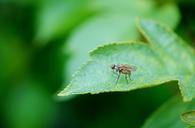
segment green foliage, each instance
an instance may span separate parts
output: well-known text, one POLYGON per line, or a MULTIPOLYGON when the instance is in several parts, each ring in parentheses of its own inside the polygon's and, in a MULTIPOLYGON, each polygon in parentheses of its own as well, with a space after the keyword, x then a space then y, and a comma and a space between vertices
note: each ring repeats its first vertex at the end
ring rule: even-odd
POLYGON ((192 99, 195 95, 195 89, 193 85, 194 79, 193 79, 195 68, 195 62, 193 57, 195 54, 192 48, 189 46, 166 26, 157 23, 152 21, 146 20, 141 20, 139 23, 139 29, 143 34, 149 41, 150 45, 142 43, 122 43, 106 45, 98 48, 90 53, 90 61, 86 64, 76 73, 71 82, 59 95, 61 96, 73 94, 94 93, 106 92, 113 91, 125 91, 142 88, 149 87, 153 85, 157 85, 171 80, 179 80, 179 84, 184 101, 188 101, 192 99), (115 85, 115 80, 116 78, 110 68, 111 64, 128 64, 137 66, 137 71, 133 73, 131 77, 132 79, 131 83, 125 84, 124 79, 120 80, 119 84, 115 85))
POLYGON ((7 110, 6 109, 7 116, 6 118, 10 120, 10 127, 17 128, 33 128, 37 127, 38 128, 42 128, 46 126, 47 125, 47 121, 51 119, 51 116, 53 116, 53 112, 54 106, 48 97, 50 95, 45 91, 43 91, 42 87, 37 86, 38 84, 31 82, 30 85, 28 80, 26 83, 22 83, 21 85, 18 85, 18 88, 14 88, 11 95, 7 98, 6 106, 7 110), (19 91, 18 90, 24 91, 22 93, 19 91), (31 111, 28 110, 30 109, 31 111), (34 83, 34 87, 33 85, 34 83), (25 120, 24 118, 25 116, 25 120))
POLYGON ((195 103, 195 101, 190 102, 186 103, 183 103, 179 96, 173 98, 168 101, 163 105, 155 112, 148 118, 143 126, 143 128, 176 128, 184 128, 185 126, 185 125, 182 121, 180 117, 182 112, 189 110, 194 109, 195 103))
POLYGON ((141 31, 144 35, 149 41, 152 46, 155 50, 155 51, 161 58, 166 68, 165 69, 169 75, 176 75, 176 79, 180 80, 179 81, 178 85, 179 84, 184 101, 188 101, 195 97, 195 89, 194 85, 195 79, 194 81, 195 69, 195 59, 194 61, 195 51, 188 44, 175 34, 169 29, 159 24, 160 25, 151 23, 153 22, 149 22, 145 21, 147 22, 142 22, 140 23, 140 27, 141 31))
MULTIPOLYGON (((0 127, 5 128, 47 128, 45 127, 58 128, 64 127, 71 128, 106 128, 131 127, 135 128, 140 127, 145 120, 153 111, 170 97, 178 93, 177 82, 179 82, 179 87, 185 101, 190 101, 194 96, 194 51, 167 27, 156 22, 163 22, 173 29, 193 45, 195 32, 195 19, 193 14, 195 5, 191 2, 181 0, 178 2, 170 0, 73 0, 0 0, 0 110, 1 116, 0 127), (111 71, 110 64, 124 63, 136 66, 137 70, 131 74, 131 81, 127 84, 123 74, 116 86, 117 75, 111 71), (64 84, 70 81, 72 74, 77 71, 72 81, 66 89, 61 93, 62 95, 106 92, 115 91, 126 91, 155 86, 156 87, 123 93, 106 93, 98 95, 73 95, 61 97, 56 95, 57 90, 64 84), (137 17, 141 19, 151 19, 156 21, 154 22, 145 20, 141 20, 138 25, 138 30, 135 23, 137 17), (148 40, 149 44, 146 43, 145 38, 148 40), (116 42, 111 44, 106 43, 116 42), (79 70, 76 69, 81 66, 79 70)), ((183 103, 177 98, 176 105, 173 104, 168 107, 181 111, 174 116, 174 121, 179 122, 183 126, 182 121, 188 125, 193 125, 193 108, 180 109, 183 104, 193 104, 193 101, 189 103, 183 103)), ((172 118, 167 118, 163 116, 166 112, 162 111, 157 118, 161 124, 167 125, 173 121, 172 118)), ((151 119, 155 121, 152 115, 146 123, 151 119)))
POLYGON ((54 39, 61 36, 68 31, 87 15, 88 15, 86 5, 87 7, 87 0, 80 1, 76 0, 62 0, 58 1, 52 0, 50 1, 45 3, 45 1, 41 6, 40 8, 37 12, 36 27, 37 30, 36 37, 35 37, 38 42, 46 43, 52 39, 54 39))
MULTIPOLYGON (((104 24, 108 27, 107 31, 111 31, 110 27, 112 27, 113 21, 120 26, 126 26, 126 30, 128 29, 128 31, 121 31, 123 35, 124 34, 128 34, 132 36, 129 37, 135 37, 138 35, 135 29, 134 24, 134 18, 138 16, 146 17, 150 17, 156 19, 166 22, 171 26, 174 27, 176 26, 179 18, 179 13, 177 7, 173 4, 167 3, 158 9, 154 1, 141 0, 133 1, 135 0, 128 1, 130 0, 125 0, 113 2, 109 0, 86 0, 82 1, 74 0, 62 0, 58 1, 52 0, 51 1, 38 5, 39 8, 37 12, 36 25, 37 32, 36 34, 36 38, 39 42, 43 42, 47 43, 49 41, 54 38, 54 39, 69 31, 77 24, 84 19, 90 15, 94 15, 98 20, 103 18, 104 24), (172 20, 168 19, 171 17, 172 20)), ((99 27, 100 24, 93 22, 95 29, 99 27)), ((121 33, 116 36, 122 36, 121 33)), ((119 39, 124 39, 123 37, 119 39)), ((116 41, 115 39, 111 41, 116 41)), ((116 39, 118 38, 113 38, 116 39)))
POLYGON ((75 72, 80 65, 87 61, 88 56, 87 52, 96 47, 104 44, 110 42, 114 42, 128 40, 137 39, 139 38, 139 34, 137 30, 135 25, 135 21, 137 17, 145 17, 154 19, 163 22, 167 23, 173 29, 178 23, 179 18, 180 20, 180 15, 177 7, 173 4, 167 3, 159 6, 153 1, 144 0, 128 1, 130 0, 115 1, 112 5, 110 0, 95 0, 90 3, 91 4, 96 13, 91 17, 87 18, 84 22, 75 29, 68 39, 67 44, 68 42, 68 48, 66 45, 65 50, 70 51, 71 55, 72 55, 68 63, 67 76, 69 81, 71 75, 75 72), (132 2, 133 4, 129 4, 132 2))
POLYGON ((195 111, 194 110, 190 110, 190 111, 185 112, 181 114, 181 119, 187 124, 193 126, 195 126, 195 111))

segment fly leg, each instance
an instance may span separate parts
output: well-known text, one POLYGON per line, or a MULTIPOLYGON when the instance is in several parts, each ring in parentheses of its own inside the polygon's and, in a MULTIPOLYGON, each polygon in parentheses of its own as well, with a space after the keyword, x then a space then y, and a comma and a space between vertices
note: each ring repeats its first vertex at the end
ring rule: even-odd
POLYGON ((125 77, 127 84, 129 83, 128 80, 127 75, 125 73, 125 77))
POLYGON ((131 76, 130 78, 131 74, 128 74, 129 79, 131 82, 131 76))
POLYGON ((116 82, 116 86, 120 77, 121 73, 119 71, 118 76, 116 82))

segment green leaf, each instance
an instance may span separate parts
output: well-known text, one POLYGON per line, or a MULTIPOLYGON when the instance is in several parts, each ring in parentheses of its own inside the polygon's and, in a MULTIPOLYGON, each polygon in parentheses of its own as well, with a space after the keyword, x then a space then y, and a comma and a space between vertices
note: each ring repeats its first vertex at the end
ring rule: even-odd
MULTIPOLYGON (((72 53, 73 54, 68 64, 69 66, 68 70, 69 78, 81 64, 87 61, 88 55, 88 51, 96 47, 96 46, 105 44, 107 42, 111 42, 125 40, 138 37, 138 32, 137 34, 134 19, 131 18, 133 17, 129 17, 126 15, 121 15, 103 14, 105 15, 100 15, 92 18, 82 25, 74 32, 70 38, 67 43, 69 44, 68 48, 72 53)), ((67 50, 68 49, 64 50, 67 51, 67 50)))
POLYGON ((72 55, 68 64, 67 74, 68 80, 70 77, 77 69, 81 64, 87 61, 88 56, 87 52, 92 49, 98 46, 98 45, 102 45, 108 42, 115 42, 124 40, 135 39, 139 38, 139 34, 136 29, 135 22, 136 17, 148 17, 162 21, 163 21, 173 28, 176 26, 179 20, 179 12, 176 5, 168 3, 157 8, 155 2, 146 0, 138 0, 134 1, 124 0, 117 1, 103 0, 95 0, 91 2, 92 7, 99 13, 88 19, 78 27, 73 32, 67 42, 68 46, 64 51, 71 51, 72 55), (166 20, 171 18, 173 20, 166 20))
MULTIPOLYGON (((181 114, 181 119, 187 124, 193 126, 195 126, 195 110, 191 110, 189 111, 188 109, 188 111, 181 114)), ((194 109, 194 108, 193 107, 193 109, 194 109)))
POLYGON ((195 97, 195 85, 194 87, 195 81, 194 77, 195 75, 195 63, 194 59, 195 55, 194 49, 193 49, 184 41, 166 26, 161 24, 156 23, 152 21, 146 20, 142 20, 139 25, 139 29, 142 33, 149 41, 153 49, 155 49, 156 54, 160 57, 163 62, 165 66, 165 70, 167 70, 168 74, 171 75, 176 75, 178 80, 179 80, 179 84, 184 100, 184 101, 188 101, 195 97))
POLYGON ((126 43, 112 44, 97 48, 96 50, 91 53, 91 60, 78 71, 72 81, 59 95, 81 94, 86 93, 94 93, 114 91, 126 91, 145 87, 149 87, 153 85, 157 85, 166 81, 171 81, 174 77, 167 75, 166 71, 160 69, 164 69, 160 59, 150 47, 143 43, 130 43, 126 43), (118 63, 135 65, 137 68, 136 72, 132 73, 131 77, 132 81, 127 85, 124 77, 121 77, 118 84, 115 84, 117 76, 113 73, 110 67, 113 64, 118 64, 118 63))
POLYGON ((150 45, 143 43, 135 42, 137 43, 116 43, 99 47, 90 53, 90 60, 76 73, 71 82, 63 91, 58 94, 61 96, 74 94, 95 93, 115 91, 127 91, 141 88, 150 87, 162 83, 173 80, 179 80, 179 85, 184 101, 190 101, 195 95, 195 90, 194 83, 195 85, 194 74, 194 65, 195 63, 193 57, 195 54, 192 48, 188 45, 172 31, 166 26, 149 20, 141 20, 139 23, 139 29, 143 34, 149 41, 150 45), (134 72, 132 72, 131 79, 130 83, 126 84, 124 77, 121 77, 117 86, 115 83, 116 79, 116 75, 112 72, 110 66, 110 65, 114 64, 127 64, 136 66, 137 70, 134 72))
POLYGON ((182 101, 179 96, 175 97, 170 100, 163 105, 155 112, 148 118, 143 126, 143 128, 177 128, 184 128, 185 126, 185 125, 180 118, 182 113, 189 110, 194 109, 195 103, 195 101, 190 102, 186 103, 182 102, 182 101))
POLYGON ((147 39, 150 43, 152 45, 153 49, 156 49, 156 51, 155 51, 161 58, 164 62, 168 71, 172 74, 179 74, 183 75, 182 73, 188 73, 184 75, 188 75, 195 73, 194 56, 195 54, 193 49, 184 41, 179 37, 171 30, 168 27, 161 24, 158 24, 148 20, 142 20, 139 25, 139 29, 142 33, 147 39), (185 64, 184 62, 185 59, 185 64), (175 63, 180 63, 178 64, 175 63))
POLYGON ((86 16, 88 15, 88 10, 87 6, 88 0, 81 1, 75 0, 62 0, 58 1, 52 0, 50 1, 44 1, 42 5, 37 12, 36 23, 36 35, 35 39, 43 44, 46 43, 51 40, 61 36, 64 34, 80 21, 82 19, 86 16))
POLYGON ((175 4, 169 3, 168 4, 164 4, 164 5, 159 7, 159 6, 153 9, 149 15, 150 19, 151 18, 155 17, 156 20, 166 23, 172 28, 175 28, 177 25, 179 21, 180 17, 179 11, 177 6, 175 4))

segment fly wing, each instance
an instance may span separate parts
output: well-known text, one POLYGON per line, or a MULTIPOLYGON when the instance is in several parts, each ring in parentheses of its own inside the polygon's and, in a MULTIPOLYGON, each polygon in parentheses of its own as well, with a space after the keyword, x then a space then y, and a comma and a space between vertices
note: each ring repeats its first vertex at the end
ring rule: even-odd
POLYGON ((119 64, 118 67, 125 68, 130 68, 131 66, 127 64, 119 64))
POLYGON ((136 69, 136 66, 125 64, 122 64, 118 65, 120 71, 121 69, 124 70, 136 71, 137 67, 136 69))

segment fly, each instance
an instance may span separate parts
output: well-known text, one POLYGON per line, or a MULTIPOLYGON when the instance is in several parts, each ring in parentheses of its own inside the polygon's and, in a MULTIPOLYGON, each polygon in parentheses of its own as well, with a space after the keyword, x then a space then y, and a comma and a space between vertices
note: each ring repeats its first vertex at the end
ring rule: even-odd
POLYGON ((128 77, 130 81, 131 80, 130 75, 131 77, 131 72, 134 71, 136 71, 136 67, 135 66, 131 66, 126 64, 113 64, 111 67, 112 70, 117 73, 118 77, 117 75, 116 85, 117 84, 121 74, 124 74, 125 76, 125 77, 127 84, 129 83, 128 81, 128 77))

